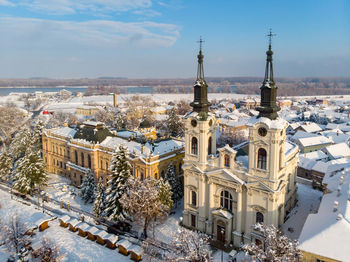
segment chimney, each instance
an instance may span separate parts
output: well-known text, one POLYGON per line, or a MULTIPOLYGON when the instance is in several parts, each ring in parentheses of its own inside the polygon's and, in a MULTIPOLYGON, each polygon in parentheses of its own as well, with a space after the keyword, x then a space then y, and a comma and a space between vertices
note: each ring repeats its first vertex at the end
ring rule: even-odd
POLYGON ((334 201, 334 207, 333 212, 336 212, 338 208, 338 201, 334 201))
POLYGON ((113 93, 113 106, 116 107, 117 107, 117 94, 115 93, 113 93))

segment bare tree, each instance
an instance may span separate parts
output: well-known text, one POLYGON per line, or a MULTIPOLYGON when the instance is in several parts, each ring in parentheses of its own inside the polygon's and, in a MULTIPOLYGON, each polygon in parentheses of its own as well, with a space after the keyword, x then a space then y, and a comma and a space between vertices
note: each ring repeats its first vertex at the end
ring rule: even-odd
POLYGON ((247 138, 244 132, 245 131, 239 130, 238 131, 230 132, 225 131, 221 133, 220 137, 218 138, 217 145, 219 147, 225 146, 227 144, 231 146, 231 147, 247 141, 247 138))
POLYGON ((177 110, 179 115, 184 115, 192 109, 188 102, 184 100, 180 100, 177 105, 177 110))
POLYGON ((246 253, 252 256, 252 258, 262 262, 266 261, 277 262, 284 261, 297 262, 302 256, 301 251, 297 249, 298 242, 290 239, 286 236, 279 230, 272 225, 264 225, 258 223, 253 226, 253 228, 261 233, 264 237, 263 241, 259 245, 253 242, 249 244, 244 245, 242 248, 246 253))
POLYGON ((34 257, 39 258, 43 262, 56 262, 61 261, 64 257, 64 255, 61 255, 59 247, 50 239, 48 238, 43 238, 41 241, 41 245, 39 249, 36 250, 32 253, 34 257))
POLYGON ((166 218, 173 204, 171 197, 172 197, 171 187, 168 182, 164 182, 163 179, 157 180, 150 178, 143 180, 131 177, 127 183, 127 190, 120 199, 121 206, 134 218, 135 222, 142 226, 144 237, 147 238, 147 232, 148 226, 152 223, 166 218))
POLYGON ((170 254, 168 259, 171 261, 181 261, 202 262, 206 262, 213 261, 212 255, 209 243, 209 237, 202 233, 198 233, 194 231, 188 230, 184 228, 179 228, 179 229, 172 244, 174 247, 174 252, 170 254))
POLYGON ((25 223, 23 223, 17 214, 10 216, 8 220, 3 224, 0 225, 0 233, 1 231, 0 237, 9 251, 11 252, 15 252, 15 254, 18 254, 21 248, 29 244, 29 236, 25 234, 27 233, 28 229, 25 223))

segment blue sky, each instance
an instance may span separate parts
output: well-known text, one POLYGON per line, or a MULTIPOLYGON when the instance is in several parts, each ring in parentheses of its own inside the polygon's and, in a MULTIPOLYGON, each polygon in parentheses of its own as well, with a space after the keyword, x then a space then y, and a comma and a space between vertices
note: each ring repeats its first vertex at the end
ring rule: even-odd
POLYGON ((330 76, 350 76, 350 0, 285 0, 281 1, 245 0, 123 0, 0 0, 0 78, 40 77, 69 78, 115 76, 142 78, 181 78, 194 77, 196 68, 197 41, 200 35, 204 38, 205 76, 263 76, 267 41, 266 34, 271 27, 277 35, 273 40, 275 75, 283 77, 330 76))

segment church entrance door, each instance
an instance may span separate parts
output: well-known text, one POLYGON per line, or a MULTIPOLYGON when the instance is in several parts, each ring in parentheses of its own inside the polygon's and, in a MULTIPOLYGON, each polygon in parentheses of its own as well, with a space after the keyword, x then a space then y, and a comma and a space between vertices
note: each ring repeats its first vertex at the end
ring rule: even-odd
POLYGON ((217 225, 217 240, 223 243, 224 245, 225 243, 225 227, 223 226, 217 225))

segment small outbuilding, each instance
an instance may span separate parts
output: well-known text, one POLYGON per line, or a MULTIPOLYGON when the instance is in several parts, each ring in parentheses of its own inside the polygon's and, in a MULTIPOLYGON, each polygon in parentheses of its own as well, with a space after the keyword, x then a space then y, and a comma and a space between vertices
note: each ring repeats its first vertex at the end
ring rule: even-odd
POLYGON ((73 231, 71 232, 75 232, 79 229, 77 227, 79 223, 80 225, 81 221, 75 218, 74 218, 68 222, 69 226, 69 230, 73 231))
POLYGON ((106 231, 102 230, 100 230, 100 231, 96 233, 96 239, 97 243, 102 244, 100 245, 105 245, 106 241, 106 236, 107 238, 108 234, 106 231))
POLYGON ((129 250, 128 250, 132 245, 133 244, 129 241, 125 239, 119 241, 118 240, 117 245, 119 249, 119 252, 127 256, 129 254, 129 250))
POLYGON ((137 245, 132 245, 129 249, 129 251, 131 255, 131 259, 135 261, 140 261, 142 257, 141 255, 142 251, 141 246, 137 245))
POLYGON ((68 227, 68 223, 71 219, 71 217, 67 215, 65 215, 59 218, 60 226, 64 227, 68 227))
POLYGON ((79 230, 78 234, 83 237, 86 237, 88 233, 87 234, 87 229, 90 227, 92 227, 88 224, 83 222, 77 225, 78 232, 79 230))
POLYGON ((112 234, 108 234, 105 238, 106 244, 107 247, 111 249, 115 249, 116 248, 116 244, 119 238, 117 235, 112 234))
POLYGON ((93 241, 97 240, 96 239, 96 235, 100 230, 99 228, 92 226, 87 229, 86 230, 86 231, 88 235, 88 239, 92 240, 93 241))

